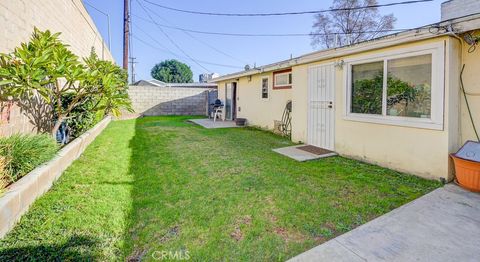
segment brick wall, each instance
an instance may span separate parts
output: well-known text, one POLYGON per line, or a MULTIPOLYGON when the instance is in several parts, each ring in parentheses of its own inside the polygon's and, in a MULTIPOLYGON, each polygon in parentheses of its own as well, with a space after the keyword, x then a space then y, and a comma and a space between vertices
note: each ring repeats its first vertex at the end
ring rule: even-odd
POLYGON ((441 19, 442 21, 473 14, 480 12, 480 0, 450 0, 442 3, 441 8, 441 19))
MULTIPOLYGON (((93 46, 100 58, 113 61, 113 58, 102 38, 93 21, 87 12, 81 0, 0 0, 0 52, 7 53, 11 51, 22 42, 27 42, 33 31, 34 25, 41 30, 49 29, 53 32, 62 32, 60 38, 69 45, 71 50, 77 55, 81 57, 85 57, 89 55, 93 46)), ((26 133, 36 131, 32 123, 31 119, 21 112, 22 110, 16 105, 9 109, 9 115, 6 115, 6 108, 0 104, 0 111, 3 111, 0 123, 0 135, 8 135, 19 132, 26 133)))
POLYGON ((209 102, 208 101, 208 92, 216 92, 216 89, 204 88, 178 88, 151 86, 130 86, 129 91, 128 91, 136 114, 149 116, 164 115, 206 115, 209 102))

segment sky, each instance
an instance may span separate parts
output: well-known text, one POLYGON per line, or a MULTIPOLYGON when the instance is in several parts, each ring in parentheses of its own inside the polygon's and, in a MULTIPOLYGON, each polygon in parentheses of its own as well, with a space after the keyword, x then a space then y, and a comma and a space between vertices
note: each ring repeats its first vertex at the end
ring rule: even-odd
MULTIPOLYGON (((194 73, 194 81, 198 81, 198 74, 209 72, 225 74, 241 71, 246 64, 260 66, 308 53, 316 50, 310 45, 311 41, 310 36, 292 37, 247 37, 208 35, 192 33, 188 34, 182 31, 160 26, 167 25, 194 30, 235 33, 269 34, 282 33, 311 33, 314 19, 312 14, 274 17, 235 17, 209 16, 181 13, 160 8, 141 0, 132 0, 132 53, 136 60, 136 80, 151 79, 150 71, 155 64, 167 59, 176 59, 189 65, 194 73), (138 3, 140 2, 150 13, 154 23, 138 3), (195 63, 190 58, 202 62, 195 63)), ((177 0, 148 0, 170 7, 197 11, 227 13, 253 13, 286 12, 328 9, 332 5, 332 0, 232 0, 228 1, 222 0, 183 1, 177 0)), ((111 51, 117 63, 122 65, 123 47, 123 0, 83 0, 91 16, 104 39, 108 41, 108 25, 106 16, 90 6, 92 6, 110 15, 111 37, 111 51)), ((436 0, 432 2, 378 8, 381 14, 394 14, 397 19, 394 28, 412 28, 438 22, 440 18, 440 4, 446 0, 436 0)), ((404 0, 378 0, 378 4, 384 4, 403 1, 404 0)))

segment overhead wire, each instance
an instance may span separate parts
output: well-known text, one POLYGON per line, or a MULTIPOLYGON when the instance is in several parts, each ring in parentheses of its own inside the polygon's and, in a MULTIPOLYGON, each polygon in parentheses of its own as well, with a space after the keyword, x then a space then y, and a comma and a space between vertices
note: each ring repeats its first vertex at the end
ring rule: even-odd
POLYGON ((144 11, 150 19, 150 20, 156 24, 159 29, 168 40, 179 50, 187 57, 196 64, 200 67, 208 72, 213 72, 207 68, 200 63, 195 59, 192 57, 182 48, 165 32, 161 26, 159 26, 150 14, 149 12, 143 5, 140 1, 136 0, 136 1, 139 5, 144 11))
POLYGON ((330 12, 346 11, 355 10, 360 10, 373 8, 386 7, 400 5, 416 4, 417 3, 431 2, 435 0, 417 0, 397 2, 384 4, 379 4, 363 6, 356 7, 334 8, 327 9, 321 10, 313 10, 293 12, 287 12, 265 13, 227 13, 207 12, 175 8, 159 4, 148 0, 143 0, 152 5, 165 9, 173 11, 191 14, 201 15, 218 16, 234 16, 241 17, 264 16, 280 16, 293 15, 316 14, 330 12))
POLYGON ((161 27, 184 31, 192 33, 212 35, 234 36, 245 37, 300 37, 309 36, 336 35, 340 35, 362 33, 368 33, 383 32, 387 33, 392 32, 399 32, 411 30, 411 28, 403 29, 378 30, 372 31, 362 31, 347 33, 340 32, 336 33, 290 33, 268 34, 234 33, 221 32, 203 31, 190 29, 174 26, 167 25, 153 22, 140 16, 135 15, 138 19, 143 20, 147 22, 156 24, 161 27))
POLYGON ((221 54, 232 59, 242 63, 244 64, 248 64, 249 63, 244 60, 240 59, 228 53, 223 51, 216 47, 201 39, 197 37, 196 37, 189 32, 189 30, 174 26, 166 19, 161 16, 156 12, 148 8, 147 9, 149 10, 156 16, 165 22, 171 25, 169 28, 179 30, 181 31, 191 38, 195 40, 208 47, 216 52, 221 54))
MULTIPOLYGON (((144 40, 139 37, 134 36, 135 39, 150 47, 164 52, 169 53, 180 59, 189 59, 189 58, 178 54, 172 51, 167 47, 150 34, 141 28, 141 27, 134 25, 134 27, 135 27, 153 41, 158 45, 154 45, 144 40)), ((223 64, 208 61, 197 59, 196 60, 202 63, 224 67, 233 68, 239 69, 244 67, 242 67, 233 65, 223 64)))

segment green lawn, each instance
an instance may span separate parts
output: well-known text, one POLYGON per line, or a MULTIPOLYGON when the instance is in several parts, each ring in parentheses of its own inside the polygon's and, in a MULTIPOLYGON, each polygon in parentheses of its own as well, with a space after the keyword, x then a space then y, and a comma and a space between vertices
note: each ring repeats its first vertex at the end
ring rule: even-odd
POLYGON ((271 151, 271 149, 291 145, 289 141, 267 132, 250 129, 205 129, 186 122, 187 117, 154 117, 135 120, 113 122, 90 146, 81 158, 70 167, 48 193, 38 200, 11 233, 0 242, 0 261, 22 260, 117 260, 134 259, 151 260, 163 252, 182 252, 193 260, 226 260, 230 261, 271 260, 285 260, 379 216, 436 188, 440 184, 379 167, 340 157, 335 157, 303 163, 296 162, 271 151))

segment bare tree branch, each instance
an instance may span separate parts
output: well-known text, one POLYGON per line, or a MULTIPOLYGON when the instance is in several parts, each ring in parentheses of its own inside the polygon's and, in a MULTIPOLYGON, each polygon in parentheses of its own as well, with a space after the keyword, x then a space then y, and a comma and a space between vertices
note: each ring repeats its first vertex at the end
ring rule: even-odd
POLYGON ((378 8, 370 8, 358 10, 352 10, 347 8, 362 7, 376 5, 378 4, 377 0, 333 0, 332 8, 338 8, 336 9, 346 8, 347 10, 338 11, 325 14, 317 14, 312 27, 311 44, 314 47, 329 48, 338 46, 353 44, 386 34, 385 31, 393 29, 396 18, 391 14, 382 16, 379 12, 378 8))

